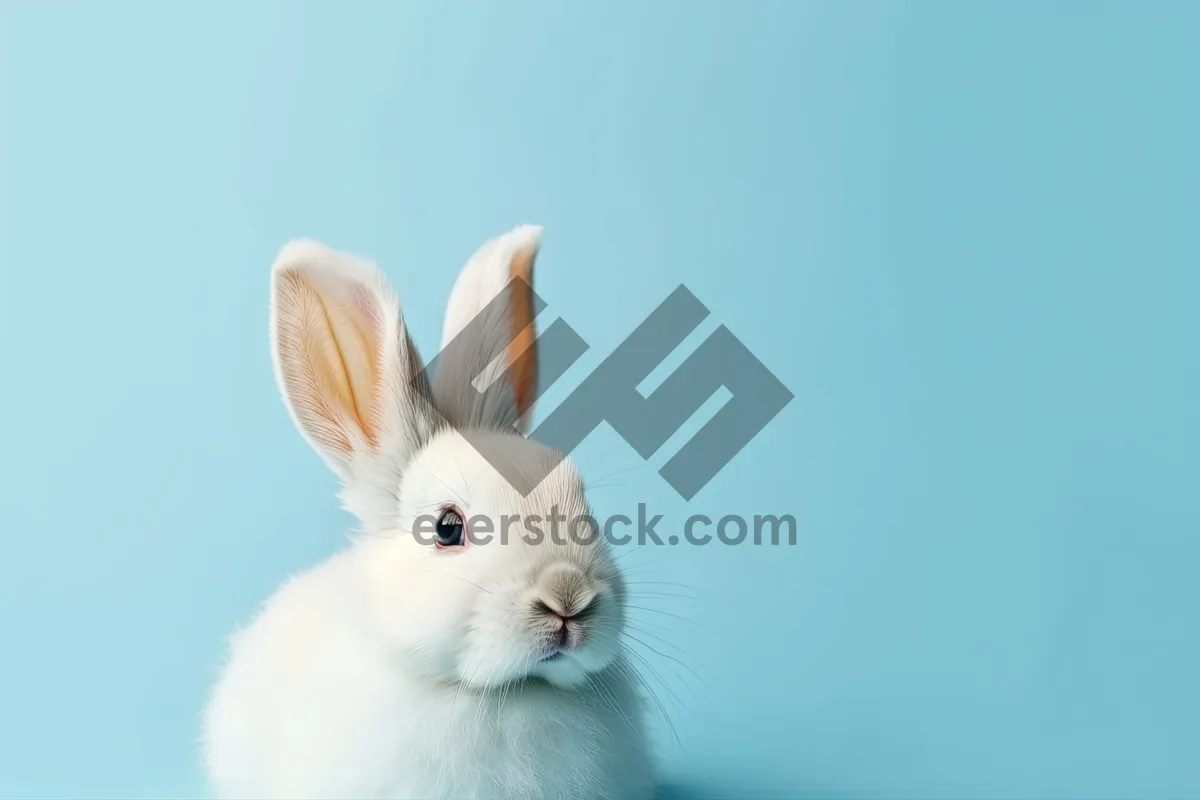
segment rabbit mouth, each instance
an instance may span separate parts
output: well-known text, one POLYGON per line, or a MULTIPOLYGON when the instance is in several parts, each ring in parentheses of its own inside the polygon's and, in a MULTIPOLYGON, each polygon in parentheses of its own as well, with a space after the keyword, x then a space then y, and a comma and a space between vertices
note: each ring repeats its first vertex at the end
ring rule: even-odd
POLYGON ((566 637, 559 637, 559 640, 551 644, 546 654, 538 660, 541 664, 562 662, 570 658, 572 648, 567 643, 566 637))
POLYGON ((572 639, 571 630, 568 623, 564 621, 559 629, 554 633, 552 641, 548 643, 549 645, 549 652, 538 661, 541 663, 551 663, 562 660, 567 656, 567 652, 570 648, 572 639))

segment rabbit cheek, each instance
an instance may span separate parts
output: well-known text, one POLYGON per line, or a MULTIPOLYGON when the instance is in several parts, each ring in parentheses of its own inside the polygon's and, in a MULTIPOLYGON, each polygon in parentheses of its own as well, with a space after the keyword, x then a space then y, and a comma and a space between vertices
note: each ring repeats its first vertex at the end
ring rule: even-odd
POLYGON ((504 610, 511 606, 512 598, 507 598, 498 590, 493 590, 491 594, 482 599, 465 628, 461 641, 456 671, 456 678, 470 685, 492 686, 525 676, 534 657, 525 633, 504 610))

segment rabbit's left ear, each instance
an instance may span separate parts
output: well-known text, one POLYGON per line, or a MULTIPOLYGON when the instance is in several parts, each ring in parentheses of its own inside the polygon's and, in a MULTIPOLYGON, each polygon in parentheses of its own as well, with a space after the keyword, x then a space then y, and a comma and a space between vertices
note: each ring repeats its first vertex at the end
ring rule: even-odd
POLYGON ((526 431, 533 407, 539 374, 534 318, 540 310, 533 288, 533 267, 540 245, 542 228, 526 224, 485 243, 464 266, 452 290, 446 311, 441 349, 437 357, 432 387, 439 411, 455 426, 526 431))

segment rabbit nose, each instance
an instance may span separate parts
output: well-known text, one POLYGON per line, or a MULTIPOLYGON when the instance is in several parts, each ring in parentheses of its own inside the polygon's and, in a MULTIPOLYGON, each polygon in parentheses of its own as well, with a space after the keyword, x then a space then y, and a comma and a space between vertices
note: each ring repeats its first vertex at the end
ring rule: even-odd
POLYGON ((537 601, 551 614, 565 620, 580 616, 590 610, 596 597, 596 588, 583 572, 572 566, 559 564, 546 570, 540 577, 538 582, 537 601))
POLYGON ((594 609, 595 594, 593 593, 584 600, 574 602, 568 605, 558 605, 541 598, 535 599, 533 605, 535 612, 551 618, 556 618, 564 623, 570 620, 580 620, 587 617, 594 609))

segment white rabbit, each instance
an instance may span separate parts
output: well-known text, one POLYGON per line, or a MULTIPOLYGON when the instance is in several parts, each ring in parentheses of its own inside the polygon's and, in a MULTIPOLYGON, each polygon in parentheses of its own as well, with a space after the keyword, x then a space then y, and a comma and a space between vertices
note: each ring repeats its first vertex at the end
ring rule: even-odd
POLYGON ((638 682, 620 643, 625 618, 623 582, 602 537, 531 537, 518 525, 502 541, 498 521, 505 516, 574 518, 589 513, 582 484, 569 462, 523 434, 536 387, 532 271, 541 229, 526 225, 485 244, 464 267, 449 299, 443 345, 484 313, 495 315, 463 356, 439 365, 431 388, 386 278, 373 264, 305 240, 283 247, 272 270, 271 333, 276 376, 290 414, 303 435, 341 479, 343 505, 361 521, 361 535, 333 558, 283 583, 248 627, 231 637, 230 654, 203 715, 203 744, 208 779, 217 795, 227 798, 498 798, 645 800, 654 794, 653 766, 642 722, 638 682), (527 497, 514 489, 504 474, 555 467, 527 497), (471 517, 492 520, 493 540, 476 544, 471 517), (497 391, 481 394, 470 383, 486 371, 497 391), (438 520, 425 534, 418 536, 420 518, 438 520))

